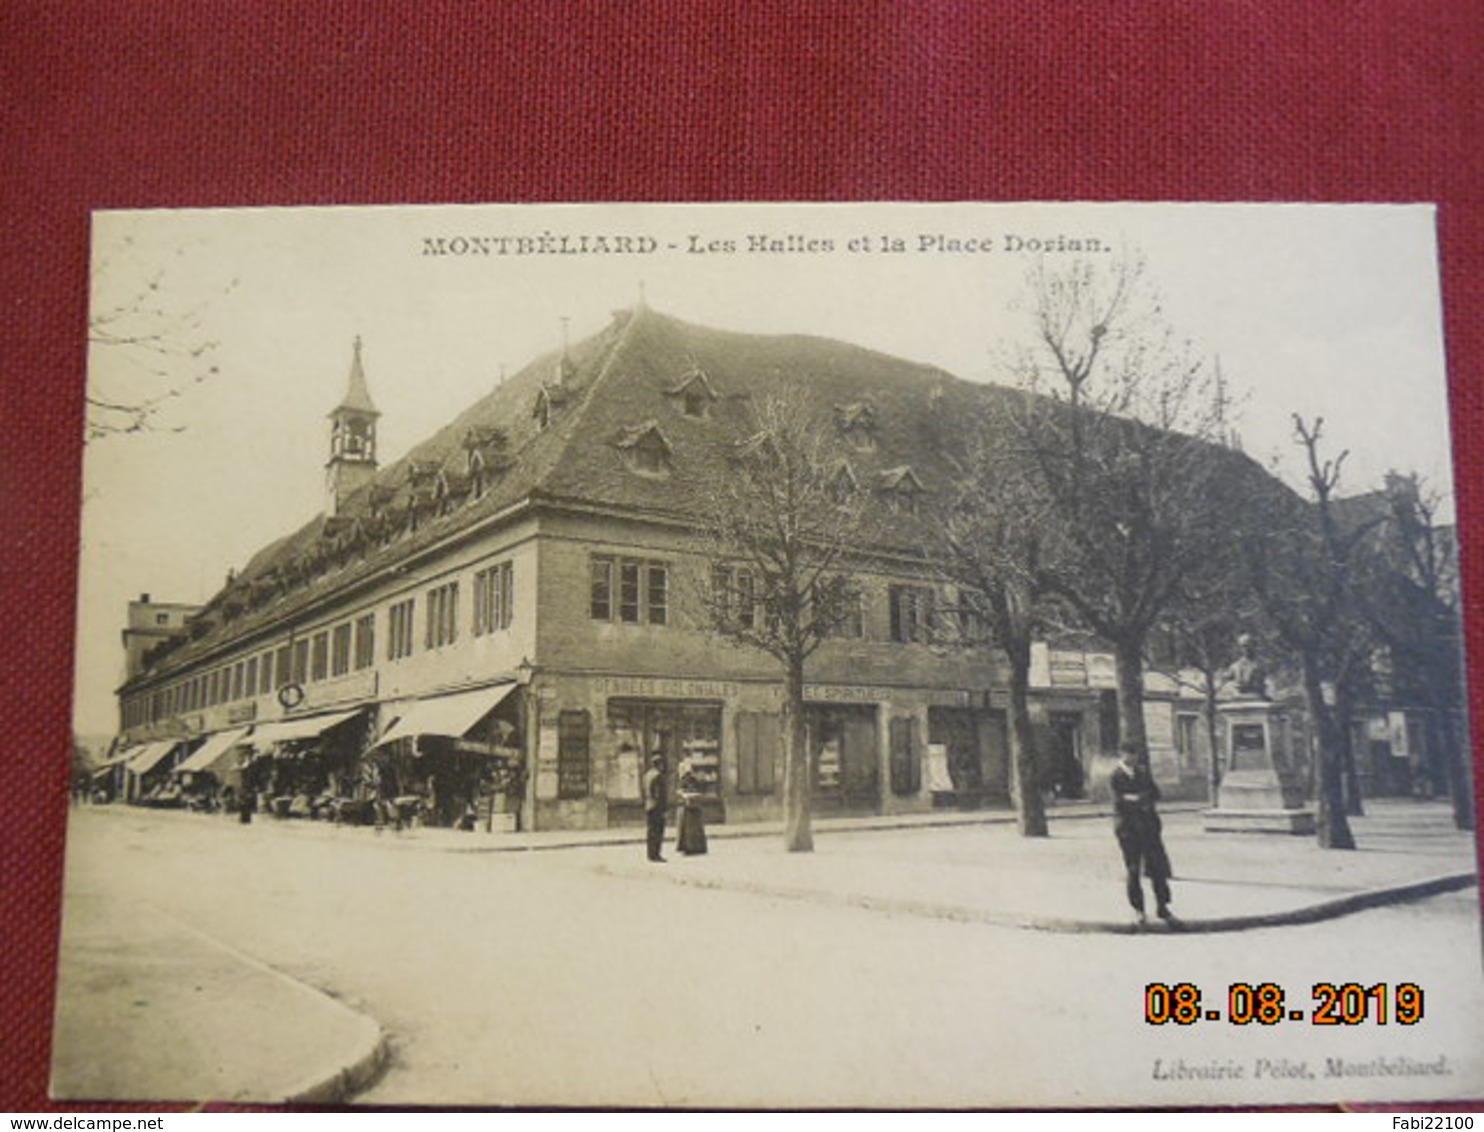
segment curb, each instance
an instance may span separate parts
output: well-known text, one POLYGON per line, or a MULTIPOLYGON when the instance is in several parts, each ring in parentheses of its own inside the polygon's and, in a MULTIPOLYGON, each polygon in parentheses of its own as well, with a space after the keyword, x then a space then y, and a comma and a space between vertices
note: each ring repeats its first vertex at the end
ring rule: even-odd
POLYGON ((312 1105, 335 1104, 346 1100, 372 1083, 386 1065, 388 1051, 387 1034, 375 1019, 346 1005, 331 995, 287 974, 228 943, 218 940, 169 912, 156 908, 156 912, 215 949, 225 953, 242 965, 278 981, 353 1019, 360 1033, 356 1039, 357 1051, 338 1068, 305 1077, 285 1090, 277 1103, 312 1105))
POLYGON ((290 1089, 279 1103, 290 1105, 332 1105, 345 1102, 374 1082, 386 1065, 389 1051, 386 1034, 374 1020, 367 1016, 361 1015, 366 1027, 369 1031, 365 1049, 342 1068, 318 1079, 301 1083, 290 1089))
MULTIPOLYGON (((945 813, 940 817, 921 814, 853 819, 817 819, 811 824, 815 835, 954 828, 969 826, 1014 824, 1017 815, 1012 811, 974 811, 965 813, 945 813)), ((445 852, 466 854, 540 852, 579 848, 597 848, 621 845, 643 845, 645 838, 643 828, 606 830, 586 837, 563 837, 556 833, 550 841, 538 843, 448 844, 420 844, 421 848, 445 852)), ((713 840, 740 840, 782 836, 783 828, 779 823, 763 822, 733 825, 719 824, 706 826, 707 837, 713 840)), ((1048 821, 1110 819, 1114 811, 1100 803, 1048 812, 1048 821)), ((1176 803, 1160 808, 1163 814, 1203 811, 1204 803, 1176 803)), ((509 836, 520 838, 541 835, 515 834, 509 836)), ((667 823, 667 836, 674 827, 667 823)))
MULTIPOLYGON (((1340 917, 1376 907, 1409 902, 1473 887, 1478 884, 1478 875, 1472 872, 1446 874, 1413 882, 1360 891, 1356 893, 1284 912, 1186 922, 1179 921, 1181 926, 1173 930, 1212 933, 1246 930, 1264 927, 1311 923, 1340 917)), ((1140 930, 1134 926, 1135 935, 1140 930)))
POLYGON ((869 896, 857 893, 837 894, 815 890, 735 882, 713 877, 687 877, 671 873, 661 874, 634 869, 615 869, 605 866, 595 870, 605 875, 660 879, 673 884, 720 891, 734 891, 888 913, 902 913, 949 921, 1061 934, 1214 934, 1311 923, 1337 918, 1375 907, 1403 903, 1477 886, 1479 877, 1473 872, 1445 874, 1423 880, 1371 889, 1285 911, 1197 920, 1179 920, 1170 928, 1119 921, 1090 921, 999 912, 940 903, 869 896))

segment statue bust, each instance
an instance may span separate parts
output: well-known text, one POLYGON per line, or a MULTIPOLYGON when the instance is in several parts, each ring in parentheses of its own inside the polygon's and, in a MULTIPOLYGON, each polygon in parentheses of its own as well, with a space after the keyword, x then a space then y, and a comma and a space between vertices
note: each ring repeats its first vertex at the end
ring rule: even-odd
POLYGON ((1267 669, 1258 657, 1255 642, 1249 634, 1242 634, 1238 639, 1239 657, 1225 671, 1225 678, 1234 685, 1237 695, 1265 700, 1269 698, 1267 687, 1267 669))

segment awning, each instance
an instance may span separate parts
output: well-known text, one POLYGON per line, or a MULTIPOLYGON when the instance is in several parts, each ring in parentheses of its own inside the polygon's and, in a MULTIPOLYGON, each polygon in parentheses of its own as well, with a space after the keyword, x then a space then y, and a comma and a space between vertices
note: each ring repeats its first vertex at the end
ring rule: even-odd
POLYGON ((121 751, 117 751, 100 762, 94 769, 94 773, 112 768, 142 753, 144 748, 134 747, 121 751))
POLYGON ((255 748, 262 749, 274 743, 313 738, 359 714, 360 708, 346 711, 278 721, 260 725, 255 729, 249 741, 255 748))
POLYGON ((247 729, 243 728, 217 733, 209 737, 203 745, 174 768, 174 773, 178 774, 190 772, 207 772, 216 770, 216 764, 229 755, 235 747, 242 743, 247 733, 247 729))
POLYGON ((113 755, 100 762, 90 773, 91 777, 95 779, 108 775, 118 766, 141 753, 143 749, 136 747, 113 755))
POLYGON ((128 762, 129 771, 141 775, 146 774, 155 767, 179 745, 180 740, 170 739, 150 743, 131 757, 128 762))
POLYGON ((392 726, 373 746, 378 747, 402 738, 423 735, 436 735, 456 738, 462 736, 505 699, 516 688, 513 683, 471 691, 438 696, 415 702, 408 707, 392 726))

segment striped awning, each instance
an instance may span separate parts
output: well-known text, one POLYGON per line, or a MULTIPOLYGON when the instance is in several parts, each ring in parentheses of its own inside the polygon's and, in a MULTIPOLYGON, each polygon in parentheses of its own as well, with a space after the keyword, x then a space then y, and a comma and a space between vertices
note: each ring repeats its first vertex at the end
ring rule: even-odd
POLYGON ((457 738, 463 736, 504 700, 516 688, 514 683, 433 697, 412 703, 402 713, 393 725, 373 746, 379 747, 403 738, 424 735, 433 735, 457 738))
POLYGON ((313 738, 358 715, 361 708, 351 710, 272 722, 257 726, 248 741, 257 749, 261 750, 275 743, 313 738))
POLYGON ((143 749, 138 747, 120 752, 116 752, 96 765, 90 773, 93 778, 100 778, 110 773, 117 767, 141 753, 143 749))
POLYGON ((218 764, 229 757, 234 749, 243 742, 247 734, 246 727, 217 733, 209 737, 203 745, 174 768, 174 773, 179 774, 191 772, 215 772, 218 764))
POLYGON ((133 754, 128 761, 128 768, 132 773, 141 775, 146 774, 172 753, 181 744, 179 739, 169 739, 152 742, 133 754))

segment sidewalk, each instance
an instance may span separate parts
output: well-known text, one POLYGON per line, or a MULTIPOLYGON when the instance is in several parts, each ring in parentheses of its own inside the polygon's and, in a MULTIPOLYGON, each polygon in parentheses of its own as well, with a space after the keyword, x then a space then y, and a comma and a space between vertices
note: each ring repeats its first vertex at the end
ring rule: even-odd
MULTIPOLYGON (((492 833, 421 827, 398 831, 259 817, 254 821, 285 837, 356 840, 387 851, 498 854, 588 850, 602 873, 1044 931, 1129 933, 1166 930, 1162 924, 1136 925, 1123 897, 1123 874, 1107 804, 1061 803, 1048 810, 1049 838, 1020 838, 1012 812, 943 810, 901 815, 814 819, 815 852, 785 853, 780 822, 712 825, 707 831, 712 850, 702 857, 682 858, 667 847, 668 865, 652 867, 643 859, 643 828, 492 833), (960 833, 951 853, 916 847, 949 829, 960 833), (614 857, 617 847, 632 847, 632 856, 614 857)), ((1223 932, 1305 923, 1475 885, 1478 865, 1473 834, 1455 830, 1447 801, 1369 800, 1366 816, 1350 819, 1358 848, 1353 851, 1320 850, 1312 836, 1205 832, 1198 802, 1162 806, 1165 842, 1172 860, 1178 931, 1223 932)), ((226 821, 231 819, 170 811, 167 815, 186 821, 226 821)), ((673 846, 674 826, 667 829, 667 846, 673 846)))
MULTIPOLYGON (((510 853, 568 850, 568 863, 624 879, 743 892, 878 912, 1043 931, 1164 934, 1165 925, 1136 926, 1124 902, 1121 864, 1106 809, 1080 804, 1054 809, 1048 839, 1020 838, 1012 814, 943 812, 892 818, 823 819, 815 822, 815 853, 787 853, 777 824, 710 828, 710 853, 681 859, 668 838, 665 865, 644 861, 642 830, 490 834, 419 828, 398 833, 296 821, 260 820, 274 836, 358 840, 389 852, 510 853)), ((73 1099, 93 1097, 98 1080, 138 1082, 138 1100, 199 1097, 204 1079, 218 1100, 264 1096, 265 1081, 285 1103, 332 1103, 346 1099, 375 1075, 384 1056, 385 1039, 376 1021, 148 907, 124 906, 101 892, 68 893, 65 972, 59 983, 57 1048, 72 1052, 54 1067, 54 1093, 73 1099)), ((1352 823, 1359 848, 1352 852, 1320 850, 1312 838, 1203 832, 1199 807, 1165 807, 1165 836, 1173 864, 1177 930, 1194 933, 1280 927, 1474 885, 1476 864, 1473 835, 1455 831, 1445 802, 1375 801, 1352 823)), ((181 812, 164 820, 225 821, 181 812)))
MULTIPOLYGON (((1169 931, 1162 923, 1137 924, 1125 902, 1122 864, 1106 811, 1085 807, 1054 812, 1048 839, 1019 838, 1009 815, 968 828, 948 846, 913 849, 913 841, 933 841, 931 820, 893 824, 906 832, 890 839, 840 835, 870 828, 869 821, 817 823, 814 854, 785 853, 779 832, 763 840, 733 841, 720 826, 705 857, 681 858, 669 852, 666 866, 649 865, 636 854, 632 862, 603 866, 614 874, 659 876, 671 882, 1040 931, 1129 934, 1169 931)), ((1448 805, 1381 802, 1372 803, 1367 817, 1351 819, 1359 848, 1351 852, 1320 850, 1312 837, 1206 833, 1198 807, 1166 808, 1165 841, 1172 860, 1176 930, 1192 933, 1226 932, 1304 923, 1474 885, 1477 871, 1473 836, 1453 829, 1448 805)))
POLYGON ((385 1056, 385 1036, 376 1021, 218 941, 207 938, 159 910, 89 893, 67 896, 66 961, 60 964, 50 1093, 56 1098, 70 1100, 263 1102, 265 1087, 273 1100, 290 1104, 332 1103, 346 1099, 375 1078, 385 1056))
MULTIPOLYGON (((631 859, 602 854, 594 865, 608 875, 638 876, 681 884, 1045 931, 1127 933, 1167 930, 1163 924, 1137 925, 1124 901, 1122 864, 1111 831, 1111 810, 1105 805, 1063 802, 1048 813, 1051 835, 1045 839, 1020 838, 1010 811, 941 811, 895 816, 815 819, 815 852, 794 855, 783 850, 781 822, 711 826, 707 832, 712 850, 704 856, 684 859, 667 849, 668 865, 655 868, 642 859, 643 829, 490 834, 428 828, 399 831, 344 830, 305 822, 280 823, 291 836, 364 836, 389 849, 471 853, 507 853, 635 847, 631 859), (951 855, 915 849, 916 842, 952 827, 963 834, 951 855), (867 836, 890 831, 895 838, 867 836)), ((1205 832, 1199 803, 1175 803, 1163 807, 1165 838, 1174 869, 1176 931, 1226 932, 1309 922, 1471 886, 1477 874, 1474 836, 1454 829, 1447 801, 1370 800, 1366 816, 1350 819, 1358 847, 1355 851, 1323 851, 1311 836, 1205 832)))

